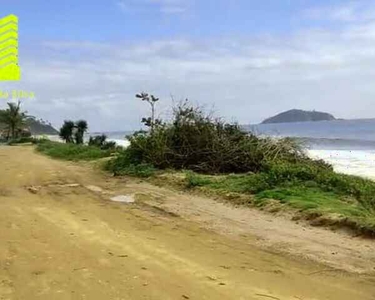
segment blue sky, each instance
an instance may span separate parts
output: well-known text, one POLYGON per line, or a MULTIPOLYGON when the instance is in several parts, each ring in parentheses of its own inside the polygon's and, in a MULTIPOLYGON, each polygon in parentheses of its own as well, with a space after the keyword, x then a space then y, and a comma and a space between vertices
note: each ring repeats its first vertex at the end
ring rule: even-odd
POLYGON ((345 118, 375 117, 375 89, 372 82, 375 74, 375 4, 370 1, 306 0, 136 0, 68 0, 62 1, 28 0, 1 0, 0 17, 13 13, 19 16, 20 50, 20 61, 23 77, 20 83, 0 83, 0 89, 20 88, 35 91, 37 99, 23 101, 29 112, 51 121, 58 127, 65 118, 87 118, 93 130, 124 130, 137 128, 140 118, 147 109, 134 99, 134 94, 142 90, 155 93, 164 100, 159 109, 161 115, 167 117, 171 94, 176 99, 187 98, 213 108, 228 119, 246 123, 254 123, 282 110, 294 108, 325 110, 345 118))
POLYGON ((201 37, 234 34, 242 35, 265 32, 280 32, 287 31, 298 25, 298 21, 293 20, 294 16, 307 7, 323 1, 313 1, 293 0, 289 1, 273 0, 258 1, 250 0, 227 1, 219 0, 191 1, 167 0, 155 1, 149 0, 117 1, 83 0, 77 1, 73 0, 59 1, 33 0, 29 1, 19 0, 6 0, 2 0, 2 14, 15 13, 20 17, 22 24, 21 31, 25 36, 50 39, 72 39, 100 41, 129 38, 133 39, 177 37, 201 37))
POLYGON ((3 14, 13 13, 18 15, 22 22, 21 33, 28 37, 44 39, 74 39, 96 41, 107 41, 129 39, 141 39, 175 37, 199 38, 268 33, 285 33, 298 29, 302 26, 311 26, 316 25, 316 20, 307 22, 299 15, 302 11, 321 5, 334 5, 341 2, 336 0, 262 0, 207 0, 203 1, 191 0, 120 0, 116 1, 94 0, 75 0, 56 1, 34 0, 27 1, 21 0, 2 0, 2 9, 3 14))

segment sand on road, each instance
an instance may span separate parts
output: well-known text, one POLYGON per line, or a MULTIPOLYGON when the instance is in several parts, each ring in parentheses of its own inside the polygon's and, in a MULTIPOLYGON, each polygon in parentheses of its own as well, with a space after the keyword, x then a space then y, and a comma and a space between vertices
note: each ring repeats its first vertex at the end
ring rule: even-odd
MULTIPOLYGON (((375 278, 368 274, 357 274, 334 270, 318 263, 270 252, 260 248, 248 238, 244 240, 215 232, 197 221, 147 204, 142 184, 133 179, 116 179, 95 170, 90 166, 53 160, 36 153, 32 147, 10 147, 2 146, 0 153, 0 299, 47 299, 117 299, 203 299, 306 300, 329 299, 368 300, 375 299, 375 278), (121 203, 110 201, 112 197, 125 194, 127 185, 131 185, 135 203, 121 203)), ((180 194, 170 192, 168 197, 180 202, 180 194)))

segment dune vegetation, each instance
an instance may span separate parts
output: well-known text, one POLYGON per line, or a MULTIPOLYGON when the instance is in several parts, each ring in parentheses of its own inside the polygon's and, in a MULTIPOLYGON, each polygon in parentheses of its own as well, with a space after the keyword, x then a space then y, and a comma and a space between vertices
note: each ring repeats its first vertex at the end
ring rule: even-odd
POLYGON ((127 137, 131 144, 125 149, 107 141, 105 136, 90 137, 88 142, 84 144, 83 135, 89 127, 85 121, 66 121, 60 130, 60 136, 66 143, 60 143, 42 140, 35 140, 38 151, 55 158, 73 161, 83 160, 87 161, 110 157, 104 164, 104 168, 116 176, 126 175, 149 178, 155 183, 182 188, 217 196, 229 200, 233 203, 253 206, 274 211, 289 209, 295 212, 295 218, 300 217, 311 220, 316 224, 327 224, 347 227, 368 235, 375 235, 375 182, 364 178, 336 173, 332 166, 321 160, 312 159, 306 155, 303 145, 291 138, 275 139, 261 137, 245 131, 237 124, 229 123, 185 101, 173 107, 172 120, 164 121, 156 118, 156 105, 159 99, 152 95, 143 93, 136 96, 150 105, 151 115, 142 119, 143 124, 149 128, 127 137))
POLYGON ((142 120, 149 130, 138 132, 128 137, 131 145, 107 163, 106 169, 117 175, 132 175, 144 177, 153 176, 158 177, 162 176, 163 180, 157 181, 170 185, 166 173, 182 172, 177 178, 182 179, 183 183, 179 182, 180 187, 222 195, 233 202, 265 208, 270 207, 275 211, 289 207, 305 217, 322 223, 349 227, 363 233, 370 234, 375 233, 375 182, 363 178, 335 173, 332 166, 321 160, 315 160, 308 157, 303 148, 297 141, 287 138, 278 140, 260 137, 242 130, 238 124, 228 123, 185 101, 174 107, 172 120, 164 122, 155 118, 155 105, 159 99, 151 95, 143 93, 136 96, 142 100, 151 104, 151 116, 142 120))
POLYGON ((63 143, 48 141, 38 141, 36 150, 40 152, 54 158, 73 161, 77 161, 82 160, 86 161, 95 160, 102 158, 107 157, 111 155, 111 150, 103 150, 97 147, 93 146, 83 145, 68 143, 63 143))
POLYGON ((70 120, 66 120, 60 129, 59 136, 65 143, 55 142, 44 139, 34 139, 31 141, 37 145, 36 149, 40 152, 52 157, 55 158, 73 161, 77 161, 82 160, 86 161, 95 160, 110 156, 119 149, 114 142, 108 141, 105 135, 90 137, 87 143, 84 142, 84 136, 88 129, 88 124, 85 120, 81 120, 74 122, 70 120))

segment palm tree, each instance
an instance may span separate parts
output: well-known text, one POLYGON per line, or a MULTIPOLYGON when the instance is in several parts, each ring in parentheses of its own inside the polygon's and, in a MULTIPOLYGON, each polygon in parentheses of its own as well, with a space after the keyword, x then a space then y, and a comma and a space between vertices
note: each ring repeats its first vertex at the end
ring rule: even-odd
POLYGON ((64 123, 60 129, 59 134, 60 138, 64 140, 66 143, 70 143, 74 142, 73 137, 73 131, 75 127, 75 126, 74 122, 69 120, 65 120, 64 123))
POLYGON ((0 122, 4 123, 6 125, 6 129, 8 130, 7 138, 11 137, 12 139, 17 138, 18 132, 19 132, 25 127, 26 112, 21 112, 21 106, 20 108, 21 102, 19 101, 16 103, 9 102, 7 103, 8 107, 6 110, 1 111, 0 116, 0 122))
POLYGON ((75 135, 75 138, 76 144, 83 144, 83 138, 85 133, 88 129, 88 125, 86 121, 84 120, 78 120, 75 125, 76 131, 74 135, 75 135))

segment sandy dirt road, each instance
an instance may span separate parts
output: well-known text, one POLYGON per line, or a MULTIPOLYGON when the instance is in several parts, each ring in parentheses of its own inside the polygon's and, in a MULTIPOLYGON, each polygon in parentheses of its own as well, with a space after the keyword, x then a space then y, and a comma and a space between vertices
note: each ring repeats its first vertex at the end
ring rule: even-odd
MULTIPOLYGON (((148 186, 131 179, 114 179, 86 166, 54 160, 35 153, 32 147, 0 147, 0 299, 49 299, 115 299, 204 299, 305 300, 330 299, 375 300, 375 278, 370 274, 357 274, 333 270, 325 265, 267 251, 252 243, 252 238, 241 239, 222 234, 209 229, 197 220, 189 219, 148 204, 147 192, 148 186), (121 195, 131 190, 136 195, 134 204, 115 203, 109 200, 112 196, 121 195)), ((180 202, 180 195, 169 191, 168 197, 180 202)), ((159 191, 159 197, 163 199, 163 192, 159 191)))

